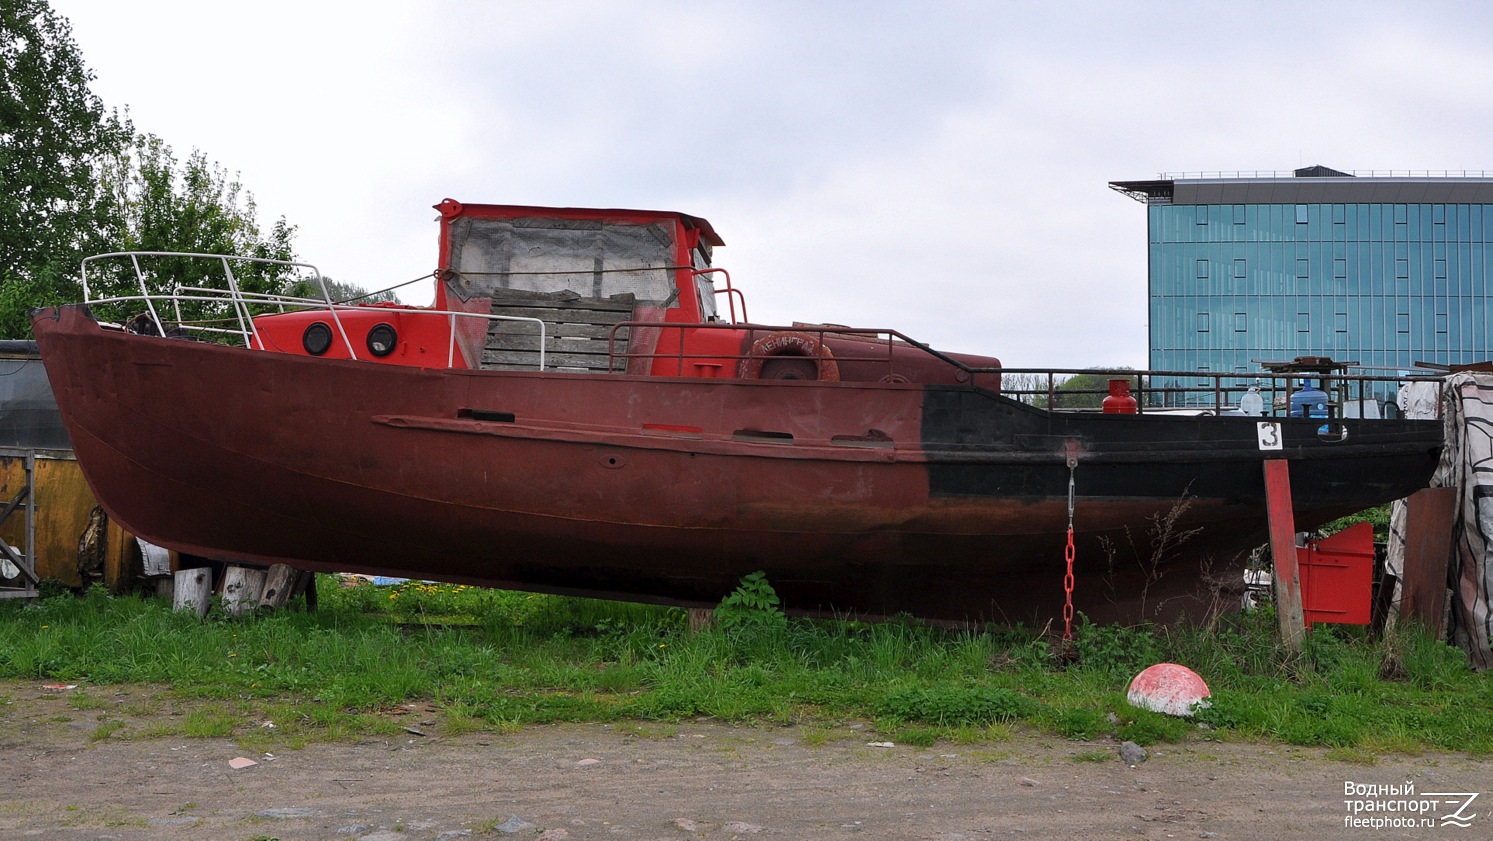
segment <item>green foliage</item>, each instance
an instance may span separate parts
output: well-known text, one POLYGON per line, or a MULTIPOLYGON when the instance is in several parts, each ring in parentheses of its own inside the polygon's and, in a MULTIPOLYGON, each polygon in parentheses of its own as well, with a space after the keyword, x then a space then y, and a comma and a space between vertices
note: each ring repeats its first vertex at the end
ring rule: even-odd
POLYGON ((1068 739, 1088 741, 1109 730, 1110 726, 1103 710, 1093 707, 1078 707, 1061 706, 1043 709, 1037 719, 1042 726, 1068 739))
MULTIPOLYGON (((1062 382, 1057 388, 1054 394, 1054 408, 1063 409, 1078 409, 1082 408, 1095 409, 1102 407, 1103 401, 1108 395, 1108 384, 1110 379, 1124 376, 1122 372, 1132 370, 1126 367, 1112 369, 1094 369, 1096 373, 1085 373, 1072 376, 1062 382)), ((1136 377, 1131 376, 1131 393, 1138 396, 1141 384, 1136 377)))
POLYGON ((1384 543, 1388 539, 1391 504, 1386 504, 1344 517, 1321 526, 1318 530, 1321 534, 1328 535, 1334 534, 1360 522, 1368 522, 1372 525, 1375 541, 1384 543))
MULTIPOLYGON (((17 0, 0 5, 0 339, 30 336, 28 308, 82 299, 80 263, 88 255, 121 250, 171 250, 291 259, 293 229, 281 218, 267 232, 259 229, 253 197, 232 177, 196 150, 181 164, 159 137, 137 133, 128 119, 108 111, 89 87, 93 77, 71 36, 70 25, 43 0, 17 0)), ((160 260, 148 270, 151 292, 167 291, 178 283, 226 288, 220 267, 160 260)), ((244 265, 238 279, 246 291, 281 291, 289 275, 282 269, 244 265)), ((95 294, 138 294, 136 279, 119 266, 99 268, 95 294)), ((199 307, 187 317, 202 320, 221 316, 220 308, 199 307)), ((134 313, 104 309, 101 317, 118 319, 134 313)))
POLYGON ((1153 629, 1146 626, 1113 626, 1097 625, 1082 616, 1075 637, 1079 662, 1088 668, 1102 671, 1119 676, 1133 675, 1145 667, 1163 660, 1153 629))
MULTIPOLYGON (((232 255, 282 261, 293 260, 293 229, 282 217, 267 233, 260 230, 254 198, 236 179, 195 149, 182 163, 159 137, 142 134, 126 149, 102 163, 99 177, 117 219, 118 237, 113 251, 162 251, 232 255)), ((228 290, 228 279, 220 261, 170 257, 143 258, 140 262, 148 294, 169 294, 178 286, 228 290)), ((293 280, 293 269, 273 264, 236 261, 229 265, 239 290, 249 293, 283 293, 293 280)), ((141 294, 141 281, 127 260, 95 263, 89 269, 90 294, 95 298, 141 294)), ((222 304, 197 303, 184 306, 183 320, 202 324, 227 320, 231 310, 222 304)), ((144 308, 136 302, 115 307, 99 307, 101 318, 120 322, 144 308)))
POLYGON ((30 336, 26 309, 33 305, 76 298, 77 261, 110 241, 114 226, 96 176, 96 162, 124 147, 132 132, 128 121, 108 112, 88 87, 92 79, 73 40, 69 23, 43 0, 14 0, 0 5, 0 339, 30 336))
POLYGON ((877 714, 900 721, 913 720, 942 725, 975 724, 980 725, 1021 720, 1036 710, 1037 705, 1033 700, 1010 689, 978 686, 952 687, 935 685, 927 687, 911 687, 896 690, 885 695, 877 705, 877 714))
POLYGON ((393 290, 383 290, 371 293, 357 284, 338 281, 328 276, 322 276, 320 285, 313 279, 301 279, 292 283, 286 291, 288 295, 319 300, 323 300, 323 285, 327 296, 334 303, 366 303, 397 302, 399 298, 393 290))
MULTIPOLYGON (((1357 628, 1317 626, 1303 654, 1289 657, 1275 644, 1272 618, 1236 615, 1204 628, 1080 628, 1081 659, 1068 665, 1038 654, 1049 642, 1028 631, 1001 629, 982 634, 897 622, 787 620, 743 631, 717 628, 687 633, 682 610, 414 582, 397 587, 343 586, 323 576, 318 612, 284 611, 240 620, 172 613, 166 600, 110 596, 104 589, 0 605, 0 679, 76 683, 88 689, 69 698, 74 708, 94 709, 112 723, 109 738, 155 735, 222 737, 297 745, 309 740, 358 738, 399 728, 387 711, 418 703, 444 711, 447 729, 508 731, 525 724, 558 721, 672 721, 703 716, 726 720, 837 726, 848 719, 872 720, 888 739, 909 744, 1000 739, 1021 725, 1071 739, 1130 739, 1143 744, 1205 738, 1264 738, 1320 747, 1368 761, 1378 752, 1434 749, 1493 754, 1485 711, 1493 706, 1493 674, 1474 674, 1464 653, 1408 628, 1382 641, 1357 628), (1199 670, 1212 688, 1211 706, 1184 720, 1132 708, 1123 699, 1133 669, 1163 660, 1199 670), (116 682, 150 686, 162 701, 122 706, 105 686, 116 682), (277 723, 272 733, 252 724, 267 718, 277 723)), ((775 612, 777 607, 752 577, 756 612, 775 612)))
POLYGON ((1116 704, 1116 717, 1118 721, 1114 732, 1117 739, 1133 741, 1141 745, 1149 745, 1161 742, 1177 742, 1186 739, 1193 731, 1196 725, 1187 719, 1174 717, 1146 710, 1131 707, 1127 704, 1116 704))
POLYGON ((723 599, 714 611, 715 621, 725 630, 748 628, 786 628, 787 620, 780 607, 780 599, 762 571, 756 571, 743 577, 738 587, 723 599))

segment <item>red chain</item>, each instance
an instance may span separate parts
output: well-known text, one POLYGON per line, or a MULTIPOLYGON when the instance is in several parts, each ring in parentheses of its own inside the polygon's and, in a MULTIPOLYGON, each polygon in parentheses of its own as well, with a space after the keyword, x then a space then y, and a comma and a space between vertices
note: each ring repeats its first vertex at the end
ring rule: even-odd
POLYGON ((1065 643, 1073 641, 1072 624, 1074 612, 1072 597, 1075 582, 1073 569, 1075 557, 1074 532, 1071 523, 1067 531, 1067 542, 1065 550, 1066 572, 1064 579, 1064 586, 1066 598, 1063 613, 1065 628, 1063 639, 1065 643))

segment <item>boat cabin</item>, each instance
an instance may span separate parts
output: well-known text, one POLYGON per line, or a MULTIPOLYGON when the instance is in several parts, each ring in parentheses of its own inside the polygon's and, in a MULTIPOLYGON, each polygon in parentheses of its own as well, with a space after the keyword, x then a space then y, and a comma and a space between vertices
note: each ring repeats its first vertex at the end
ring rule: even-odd
MULTIPOLYGON (((725 270, 712 266, 713 250, 725 244, 706 220, 678 212, 465 204, 448 198, 436 206, 441 227, 435 298, 431 307, 382 304, 302 310, 256 317, 252 347, 280 352, 416 366, 709 378, 883 382, 969 382, 968 368, 999 368, 996 358, 937 354, 889 331, 859 330, 836 325, 798 324, 785 328, 749 324, 744 297, 725 270)), ((998 375, 984 375, 980 383, 998 387, 998 375)))

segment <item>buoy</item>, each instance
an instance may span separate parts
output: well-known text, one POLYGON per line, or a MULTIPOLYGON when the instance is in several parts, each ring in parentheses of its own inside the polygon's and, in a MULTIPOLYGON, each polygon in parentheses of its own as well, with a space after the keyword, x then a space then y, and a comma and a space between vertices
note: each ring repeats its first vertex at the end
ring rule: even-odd
POLYGON ((1199 675, 1186 667, 1171 663, 1161 663, 1149 667, 1140 672, 1129 685, 1127 700, 1132 706, 1174 716, 1191 717, 1196 709, 1210 706, 1206 700, 1211 694, 1209 688, 1199 675))

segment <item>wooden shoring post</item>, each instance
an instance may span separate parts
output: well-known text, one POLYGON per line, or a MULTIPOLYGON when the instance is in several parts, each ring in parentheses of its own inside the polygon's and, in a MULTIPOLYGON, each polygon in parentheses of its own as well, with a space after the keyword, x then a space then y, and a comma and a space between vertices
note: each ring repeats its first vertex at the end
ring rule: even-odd
POLYGON ((707 608, 688 608, 688 629, 691 634, 696 634, 712 626, 714 622, 713 611, 707 608))
POLYGON ((1457 487, 1425 488, 1407 498, 1405 550, 1399 619, 1413 621, 1434 632, 1438 639, 1442 638, 1444 612, 1448 587, 1447 573, 1452 551, 1452 531, 1460 496, 1457 487))
POLYGON ((210 606, 212 583, 212 573, 210 568, 202 567, 184 570, 179 570, 174 573, 173 600, 173 610, 180 611, 194 612, 200 617, 205 617, 210 606))
POLYGON ((237 617, 243 616, 258 605, 265 582, 266 573, 262 570, 230 565, 224 571, 222 591, 222 601, 225 612, 230 616, 237 617))
POLYGON ((1263 463, 1271 552, 1274 570, 1273 581, 1282 642, 1289 651, 1298 653, 1301 649, 1306 629, 1303 610, 1300 574, 1295 544, 1295 531, 1289 475, 1289 462, 1284 459, 1267 459, 1263 463))
POLYGON ((274 564, 269 569, 256 606, 261 609, 279 609, 283 607, 294 592, 296 583, 300 574, 299 570, 284 564, 274 564))

